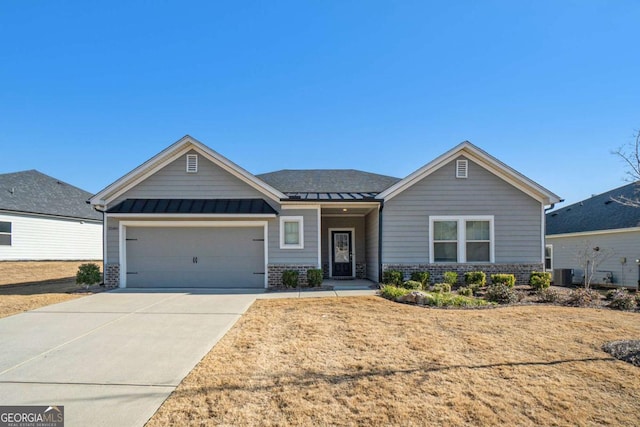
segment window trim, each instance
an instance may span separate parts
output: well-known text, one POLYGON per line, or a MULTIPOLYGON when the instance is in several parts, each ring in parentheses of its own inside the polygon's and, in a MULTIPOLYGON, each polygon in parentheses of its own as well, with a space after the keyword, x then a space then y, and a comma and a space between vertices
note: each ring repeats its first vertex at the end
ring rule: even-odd
POLYGON ((187 154, 186 157, 186 172, 189 173, 197 173, 198 171, 198 155, 196 154, 187 154), (192 161, 194 167, 190 168, 191 164, 192 165, 192 161))
POLYGON ((495 238, 494 215, 449 215, 445 216, 429 216, 429 263, 435 263, 434 256, 434 227, 434 222, 441 221, 457 221, 457 255, 458 261, 454 262, 438 261, 438 263, 449 264, 478 264, 495 263, 495 238), (466 246, 467 242, 466 233, 466 221, 488 221, 490 237, 489 246, 489 261, 467 261, 466 246))
POLYGON ((279 235, 280 239, 280 249, 304 249, 304 216, 281 216, 280 219, 279 235), (297 222, 299 225, 298 233, 299 235, 299 244, 285 244, 285 222, 297 222))
POLYGON ((0 221, 0 222, 9 224, 9 232, 0 232, 0 235, 4 235, 9 236, 9 243, 7 244, 0 244, 0 246, 13 246, 13 236, 12 238, 13 232, 13 223, 10 221, 0 221))
POLYGON ((543 259, 545 270, 546 271, 553 271, 553 263, 554 265, 553 258, 553 244, 545 244, 544 261, 543 259), (549 254, 550 266, 548 270, 546 267, 546 259, 547 261, 546 250, 548 248, 550 249, 549 254))

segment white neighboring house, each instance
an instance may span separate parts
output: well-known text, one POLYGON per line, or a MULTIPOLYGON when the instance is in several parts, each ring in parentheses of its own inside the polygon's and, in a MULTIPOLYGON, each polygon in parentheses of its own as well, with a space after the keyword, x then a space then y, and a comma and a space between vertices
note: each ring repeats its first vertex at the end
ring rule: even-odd
POLYGON ((102 224, 102 215, 94 210, 86 201, 91 197, 90 193, 34 170, 13 173, 0 174, 0 261, 41 261, 64 260, 91 261, 102 260, 103 255, 102 242, 103 229, 102 224))
MULTIPOLYGON (((546 214, 546 269, 554 269, 554 280, 558 285, 561 278, 559 270, 574 270, 572 283, 579 283, 583 280, 584 268, 578 260, 579 251, 597 250, 603 258, 592 279, 592 283, 636 288, 640 282, 640 208, 628 207, 613 200, 620 197, 635 198, 640 196, 638 183, 632 183, 546 214)), ((572 278, 567 276, 565 282, 572 278)))

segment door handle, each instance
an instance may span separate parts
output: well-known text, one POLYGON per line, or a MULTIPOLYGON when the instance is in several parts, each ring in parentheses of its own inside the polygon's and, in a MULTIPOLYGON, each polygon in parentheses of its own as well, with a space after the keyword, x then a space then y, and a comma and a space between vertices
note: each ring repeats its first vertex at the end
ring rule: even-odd
POLYGON ((194 264, 197 264, 198 262, 198 257, 193 257, 192 261, 193 261, 194 264))

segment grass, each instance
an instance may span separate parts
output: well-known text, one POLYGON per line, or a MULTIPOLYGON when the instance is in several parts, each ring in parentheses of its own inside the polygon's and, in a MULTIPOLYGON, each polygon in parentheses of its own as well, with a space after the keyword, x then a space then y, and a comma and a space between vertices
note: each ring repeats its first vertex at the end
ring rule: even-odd
POLYGON ((65 301, 81 297, 84 294, 74 293, 70 293, 78 290, 81 287, 73 282, 51 282, 31 285, 4 286, 0 286, 0 318, 48 305, 65 301))
POLYGON ((604 342, 620 339, 640 338, 640 314, 615 311, 549 306, 521 306, 482 310, 435 310, 391 302, 378 297, 272 300, 258 300, 236 325, 184 380, 148 423, 147 427, 174 425, 280 425, 519 425, 626 425, 640 425, 638 368, 615 359, 600 349, 604 342))
POLYGON ((102 271, 102 261, 0 261, 0 286, 5 285, 9 285, 50 281, 74 278, 80 265, 89 262, 93 262, 99 265, 102 271))

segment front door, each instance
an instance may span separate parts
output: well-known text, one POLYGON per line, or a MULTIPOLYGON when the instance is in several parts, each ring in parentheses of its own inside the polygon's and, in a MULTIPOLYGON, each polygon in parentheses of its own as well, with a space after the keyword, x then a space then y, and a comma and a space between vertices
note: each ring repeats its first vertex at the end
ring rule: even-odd
POLYGON ((352 231, 332 231, 332 275, 335 277, 353 277, 352 242, 352 231))

